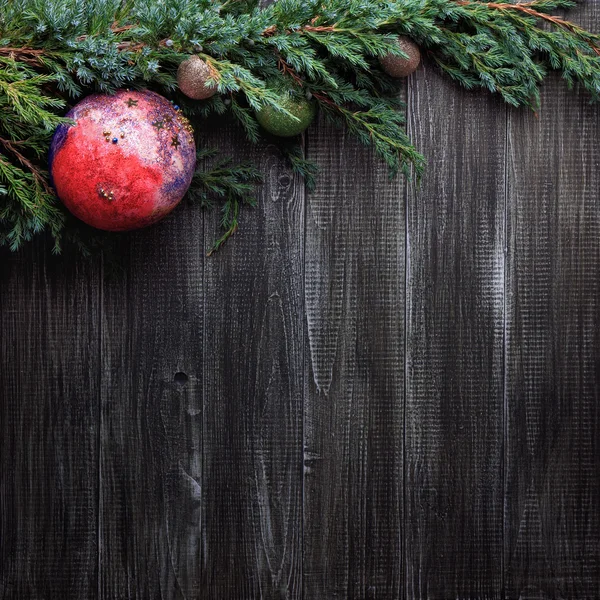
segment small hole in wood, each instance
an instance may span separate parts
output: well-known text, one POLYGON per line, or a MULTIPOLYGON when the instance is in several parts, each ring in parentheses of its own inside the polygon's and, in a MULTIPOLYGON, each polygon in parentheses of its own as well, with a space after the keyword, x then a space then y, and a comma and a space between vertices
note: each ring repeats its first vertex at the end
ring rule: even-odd
POLYGON ((279 177, 279 184, 283 187, 287 187, 289 186, 291 182, 291 178, 287 175, 283 175, 279 177))
POLYGON ((189 379, 186 373, 182 372, 176 372, 174 376, 174 382, 180 385, 185 385, 189 379))

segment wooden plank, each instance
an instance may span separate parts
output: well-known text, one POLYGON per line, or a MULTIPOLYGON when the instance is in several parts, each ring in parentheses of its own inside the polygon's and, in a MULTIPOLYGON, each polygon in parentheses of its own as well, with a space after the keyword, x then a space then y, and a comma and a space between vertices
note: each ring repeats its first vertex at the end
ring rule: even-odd
MULTIPOLYGON (((266 176, 257 209, 243 212, 241 225, 232 242, 205 262, 204 382, 203 511, 204 520, 202 597, 225 599, 262 599, 301 598, 302 520, 302 414, 304 343, 303 311, 304 185, 299 178, 293 176, 273 146, 251 147, 238 129, 224 131, 220 139, 225 153, 237 148, 236 156, 252 159, 266 176)), ((217 231, 218 213, 207 218, 206 237, 212 239, 217 231)))
POLYGON ((501 595, 503 518, 502 457, 503 424, 504 166, 506 112, 499 100, 477 93, 466 93, 444 79, 427 63, 416 75, 409 86, 409 134, 429 161, 421 188, 411 186, 408 196, 407 357, 406 435, 405 447, 407 599, 497 598, 501 595))
POLYGON ((121 598, 145 600, 198 597, 201 565, 202 427, 203 306, 204 294, 202 278, 204 257, 201 209, 181 206, 161 224, 127 235, 123 241, 122 256, 125 272, 105 283, 102 331, 103 361, 101 439, 101 526, 100 598, 107 600, 121 598))
POLYGON ((305 439, 304 566, 305 598, 398 598, 402 589, 402 489, 404 266, 404 182, 400 179, 390 182, 384 166, 358 143, 322 122, 310 135, 309 156, 319 164, 321 173, 317 191, 309 195, 306 228, 306 261, 305 294, 310 352, 306 360, 305 439))
MULTIPOLYGON (((509 123, 509 166, 507 306, 507 407, 508 411, 506 505, 506 587, 508 596, 527 599, 600 598, 600 373, 598 369, 600 304, 600 213, 597 206, 600 187, 600 111, 584 93, 573 94, 557 78, 545 85, 539 118, 527 113, 511 112, 509 123)), ((600 18, 600 5, 591 2, 569 15, 570 19, 595 29, 600 18)))
POLYGON ((0 257, 0 391, 0 598, 86 600, 97 598, 98 456, 98 406, 100 294, 99 265, 51 257, 47 246, 37 242, 15 255, 2 250, 0 257))

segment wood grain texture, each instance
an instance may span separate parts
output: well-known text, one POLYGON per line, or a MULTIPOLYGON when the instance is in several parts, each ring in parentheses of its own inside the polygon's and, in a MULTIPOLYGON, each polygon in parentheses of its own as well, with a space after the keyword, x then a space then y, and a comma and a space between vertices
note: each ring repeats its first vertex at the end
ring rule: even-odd
MULTIPOLYGON (((243 224, 231 243, 205 263, 204 379, 203 512, 203 597, 227 600, 251 599, 277 600, 302 598, 302 417, 304 342, 305 338, 303 321, 304 185, 290 171, 273 145, 249 146, 239 130, 228 130, 219 138, 225 152, 254 160, 266 177, 257 209, 242 212, 243 224)), ((215 236, 219 214, 207 219, 206 238, 215 236)))
POLYGON ((0 255, 0 598, 7 600, 91 600, 97 598, 98 458, 98 377, 100 370, 99 325, 100 321, 99 290, 99 264, 52 259, 47 247, 40 241, 13 256, 3 250, 0 255))
MULTIPOLYGON (((458 90, 426 63, 408 82, 409 133, 430 164, 421 187, 390 179, 381 164, 356 142, 323 123, 309 129, 303 143, 321 169, 318 190, 309 196, 270 143, 251 147, 232 123, 202 124, 202 144, 256 163, 266 176, 257 210, 243 210, 240 231, 210 260, 205 254, 218 232, 218 214, 183 206, 158 226, 122 237, 123 272, 105 280, 106 265, 72 258, 54 259, 38 241, 16 255, 0 250, 0 600, 598 600, 600 591, 600 109, 555 79, 545 85, 541 116, 506 109, 498 99, 458 90)), ((592 1, 572 16, 592 29, 600 21, 600 4, 592 1)))
POLYGON ((407 353, 405 454, 406 534, 406 597, 438 600, 500 598, 502 581, 503 500, 502 471, 503 411, 504 200, 506 112, 500 101, 484 95, 465 93, 441 78, 428 64, 412 80, 409 89, 409 134, 428 160, 427 170, 420 188, 410 187, 408 195, 407 353))
POLYGON ((317 191, 308 196, 306 231, 306 260, 305 291, 310 354, 307 353, 304 452, 305 456, 304 573, 305 598, 351 599, 398 598, 402 588, 402 462, 404 271, 404 197, 402 180, 390 182, 386 170, 364 147, 322 122, 311 132, 308 155, 320 165, 321 173, 317 191))
MULTIPOLYGON (((506 549, 506 589, 509 597, 528 599, 591 599, 600 597, 600 408, 599 331, 600 313, 600 110, 583 93, 573 94, 557 78, 545 85, 539 117, 511 111, 509 122, 508 232, 509 242, 507 281, 507 346, 506 549)), ((600 4, 591 2, 568 16, 586 27, 596 28, 600 17, 600 4)))
POLYGON ((100 598, 106 600, 198 598, 201 564, 202 516, 202 449, 203 329, 204 293, 202 276, 204 260, 203 219, 199 208, 182 207, 161 224, 127 236, 123 246, 124 273, 104 285, 103 294, 100 479, 101 483, 101 551, 99 580, 100 598))

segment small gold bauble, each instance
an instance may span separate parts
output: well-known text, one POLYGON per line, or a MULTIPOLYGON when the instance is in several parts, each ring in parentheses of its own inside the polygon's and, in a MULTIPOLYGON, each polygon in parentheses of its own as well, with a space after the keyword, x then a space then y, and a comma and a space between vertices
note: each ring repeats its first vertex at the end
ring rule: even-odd
POLYGON ((196 55, 192 55, 180 64, 177 75, 178 85, 182 93, 191 98, 199 100, 206 99, 214 95, 218 91, 215 84, 207 85, 206 81, 210 78, 214 80, 216 74, 206 62, 196 55))
POLYGON ((419 47, 409 38, 405 36, 398 36, 398 44, 400 48, 409 58, 405 58, 397 55, 391 54, 378 58, 382 68, 390 77, 399 78, 406 77, 415 71, 419 66, 421 57, 419 47))

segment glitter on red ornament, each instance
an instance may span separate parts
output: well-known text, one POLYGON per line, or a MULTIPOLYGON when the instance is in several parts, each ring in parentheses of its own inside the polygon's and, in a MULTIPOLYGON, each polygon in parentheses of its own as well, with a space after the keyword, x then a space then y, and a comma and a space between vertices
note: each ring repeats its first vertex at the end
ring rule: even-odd
POLYGON ((81 220, 97 228, 113 231, 122 231, 140 228, 160 220, 177 205, 189 187, 195 167, 195 147, 189 124, 164 97, 149 91, 135 92, 119 91, 114 96, 96 95, 88 97, 73 108, 67 116, 75 121, 75 126, 59 126, 53 139, 49 159, 53 183, 58 195, 68 209, 81 220), (180 141, 178 145, 172 146, 174 136, 180 141))

